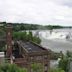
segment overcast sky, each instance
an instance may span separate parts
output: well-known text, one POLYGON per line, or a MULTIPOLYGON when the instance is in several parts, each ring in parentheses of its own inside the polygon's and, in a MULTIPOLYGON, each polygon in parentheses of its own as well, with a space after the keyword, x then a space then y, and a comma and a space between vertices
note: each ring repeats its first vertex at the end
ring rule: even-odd
POLYGON ((65 25, 69 26, 70 24, 72 27, 72 0, 0 0, 0 21, 14 22, 25 23, 32 23, 46 25, 50 24, 55 25, 65 25))

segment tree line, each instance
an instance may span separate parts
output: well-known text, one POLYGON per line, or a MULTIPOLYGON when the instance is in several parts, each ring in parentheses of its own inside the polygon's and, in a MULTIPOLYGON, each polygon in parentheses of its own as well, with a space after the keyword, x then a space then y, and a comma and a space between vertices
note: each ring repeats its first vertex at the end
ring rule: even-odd
POLYGON ((12 24, 13 26, 13 30, 15 31, 28 30, 50 30, 54 29, 67 28, 72 28, 72 26, 66 26, 54 25, 45 25, 45 26, 37 24, 24 23, 12 23, 0 22, 0 24, 4 24, 5 27, 7 24, 12 24))

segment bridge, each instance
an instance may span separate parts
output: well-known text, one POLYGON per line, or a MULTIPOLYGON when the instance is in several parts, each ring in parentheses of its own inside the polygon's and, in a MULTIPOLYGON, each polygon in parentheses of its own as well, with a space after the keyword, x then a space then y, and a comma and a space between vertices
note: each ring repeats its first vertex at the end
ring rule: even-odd
POLYGON ((35 63, 37 64, 40 63, 41 65, 43 65, 44 68, 43 68, 43 72, 48 71, 49 70, 49 63, 50 63, 50 50, 48 50, 45 48, 37 44, 32 42, 25 42, 25 41, 22 41, 20 40, 20 41, 17 41, 15 42, 12 50, 12 54, 13 56, 12 57, 13 58, 12 61, 13 63, 17 64, 18 66, 20 66, 20 67, 25 67, 28 68, 28 71, 31 72, 31 64, 33 64, 35 63), (47 69, 45 70, 45 69, 47 69), (14 57, 14 58, 13 57, 14 57))

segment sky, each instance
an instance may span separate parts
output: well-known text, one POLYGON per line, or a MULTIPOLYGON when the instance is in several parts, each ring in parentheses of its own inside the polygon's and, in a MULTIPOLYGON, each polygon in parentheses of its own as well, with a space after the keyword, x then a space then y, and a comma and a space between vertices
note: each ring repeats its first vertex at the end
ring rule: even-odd
POLYGON ((72 0, 0 0, 0 21, 3 21, 17 23, 30 23, 34 24, 49 25, 59 25, 68 26, 72 26, 72 0))

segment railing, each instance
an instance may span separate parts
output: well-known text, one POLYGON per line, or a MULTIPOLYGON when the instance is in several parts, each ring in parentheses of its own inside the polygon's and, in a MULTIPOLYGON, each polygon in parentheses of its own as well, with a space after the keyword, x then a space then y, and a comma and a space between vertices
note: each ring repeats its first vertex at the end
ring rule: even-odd
POLYGON ((8 58, 4 58, 4 62, 7 63, 11 63, 11 61, 14 61, 12 62, 16 64, 19 63, 26 63, 27 62, 26 59, 22 58, 18 58, 12 59, 8 58))
POLYGON ((11 63, 11 59, 9 58, 4 58, 4 63, 11 63))
POLYGON ((28 63, 25 58, 16 58, 13 63, 21 67, 27 67, 28 63))
POLYGON ((16 58, 14 61, 14 63, 26 63, 27 62, 25 58, 16 58))

